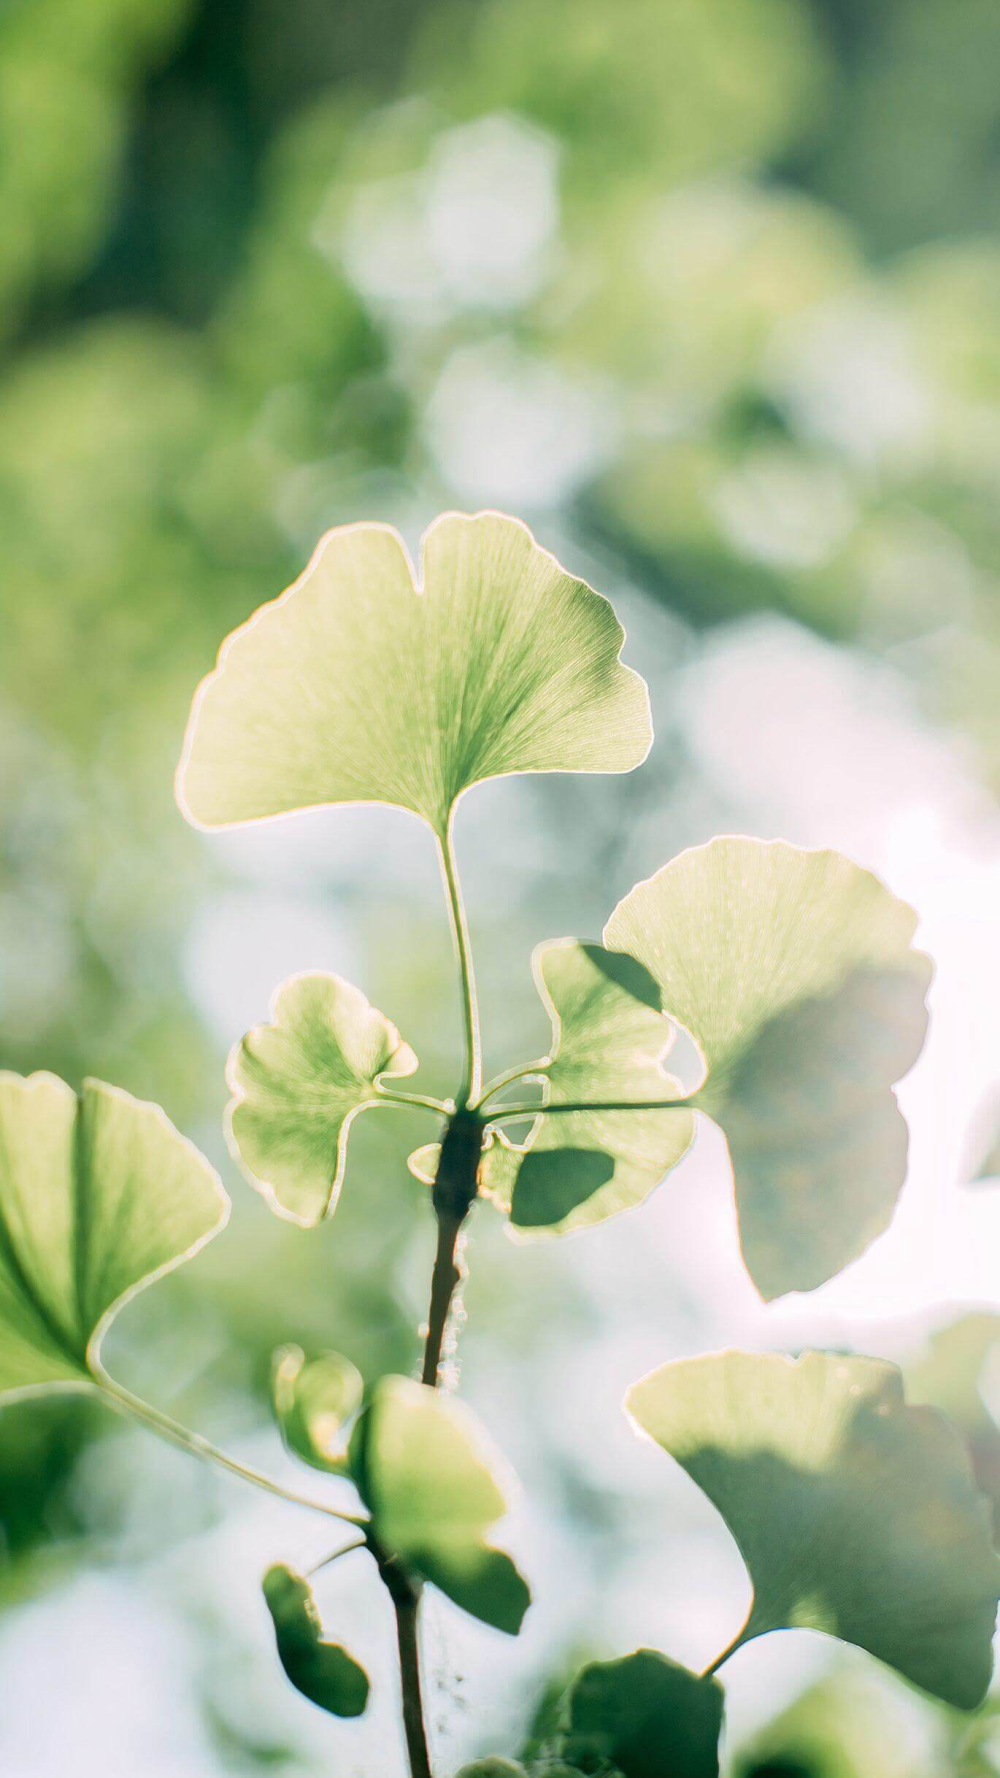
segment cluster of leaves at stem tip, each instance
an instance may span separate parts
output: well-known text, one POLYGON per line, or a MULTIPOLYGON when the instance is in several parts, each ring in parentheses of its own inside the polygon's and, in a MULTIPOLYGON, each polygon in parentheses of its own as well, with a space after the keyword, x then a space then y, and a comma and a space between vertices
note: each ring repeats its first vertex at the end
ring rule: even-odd
MULTIPOLYGON (((643 1201, 683 1160, 703 1119, 725 1132, 744 1263, 763 1298, 818 1287, 886 1229, 905 1175, 908 1135, 892 1089, 922 1048, 929 963, 912 945, 916 917, 873 876, 837 853, 731 836, 685 852, 633 888, 610 914, 600 942, 559 937, 536 950, 533 976, 553 1029, 550 1053, 484 1082, 472 949, 452 840, 457 803, 478 782, 512 772, 630 772, 652 743, 646 684, 619 659, 624 635, 608 601, 561 567, 518 521, 492 513, 440 517, 425 535, 419 581, 394 530, 366 523, 329 532, 298 582, 231 635, 195 697, 177 780, 178 805, 190 823, 209 830, 338 803, 380 802, 417 814, 434 835, 455 942, 465 1038, 451 1102, 414 1090, 415 1052, 359 988, 329 973, 299 974, 275 989, 269 1022, 245 1034, 229 1058, 227 1132, 234 1158, 277 1214, 310 1229, 335 1211, 354 1118, 407 1105, 427 1113, 429 1141, 409 1159, 438 1227, 423 1377, 362 1378, 348 1357, 284 1347, 275 1357, 273 1404, 286 1447, 305 1466, 352 1488, 351 1509, 253 1470, 131 1393, 102 1363, 103 1334, 125 1302, 223 1230, 229 1202, 215 1171, 158 1109, 93 1080, 78 1094, 51 1075, 0 1076, 0 1393, 85 1388, 190 1452, 331 1519, 340 1539, 327 1561, 355 1549, 369 1557, 397 1616, 403 1730, 413 1778, 432 1772, 421 1696, 419 1608, 427 1584, 498 1632, 517 1635, 531 1598, 525 1578, 490 1535, 507 1510, 511 1483, 483 1428, 461 1402, 437 1388, 444 1331, 460 1274, 459 1233, 474 1202, 487 1200, 519 1241, 586 1230, 643 1201), (670 1072, 679 1029, 698 1068, 670 1072), (504 1127, 529 1118, 527 1138, 513 1142, 504 1127)), ((536 1772, 701 1778, 717 1773, 724 1698, 714 1671, 749 1638, 805 1625, 858 1645, 934 1696, 973 1709, 988 1688, 999 1573, 987 1513, 959 1435, 935 1412, 906 1404, 898 1371, 874 1357, 727 1352, 662 1365, 629 1389, 624 1408, 637 1432, 661 1447, 710 1498, 740 1549, 753 1587, 750 1613, 703 1676, 648 1648, 590 1664, 575 1678, 536 1772)), ((327 1634, 308 1578, 277 1560, 262 1583, 284 1673, 308 1700, 338 1718, 365 1712, 370 1680, 351 1653, 327 1634)), ((466 1778, 525 1771, 501 1757, 466 1768, 466 1778)), ((323 1576, 327 1618, 336 1618, 336 1576, 323 1576)))

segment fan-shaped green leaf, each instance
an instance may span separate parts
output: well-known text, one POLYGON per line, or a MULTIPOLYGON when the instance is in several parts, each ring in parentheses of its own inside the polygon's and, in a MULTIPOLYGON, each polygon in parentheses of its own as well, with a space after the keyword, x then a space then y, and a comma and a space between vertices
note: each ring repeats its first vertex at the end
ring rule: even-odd
POLYGON ((349 1128, 356 1113, 379 1103, 377 1084, 385 1076, 409 1075, 417 1066, 416 1057, 389 1020, 371 1006, 360 991, 333 974, 316 973, 293 976, 277 990, 271 1006, 271 1023, 253 1028, 232 1051, 226 1075, 234 1096, 227 1111, 231 1144, 248 1178, 267 1198, 277 1213, 303 1226, 313 1226, 334 1209, 345 1169, 349 1128))
MULTIPOLYGON (((562 1233, 591 1225, 642 1201, 689 1149, 695 1120, 689 1108, 662 1110, 597 1111, 539 1117, 523 1150, 503 1142, 492 1142, 483 1161, 483 1191, 510 1207, 511 1223, 523 1230, 562 1233)), ((547 1104, 663 1100, 680 1096, 680 1087, 662 1068, 676 1031, 661 1011, 659 986, 633 958, 574 940, 560 940, 540 947, 533 961, 536 983, 553 1023, 553 1054, 538 1065, 547 1104)))
POLYGON ((1000 1580, 1000 1563, 991 1548, 987 1505, 975 1487, 966 1450, 956 1432, 935 1410, 906 1406, 897 1368, 876 1360, 811 1353, 794 1362, 780 1355, 727 1352, 663 1366, 629 1390, 625 1404, 636 1425, 674 1457, 718 1508, 740 1548, 754 1585, 753 1604, 739 1642, 778 1628, 805 1627, 821 1630, 866 1649, 933 1694, 959 1707, 974 1708, 986 1691, 992 1667, 991 1646, 1000 1580))
POLYGON ((76 1387, 101 1378, 100 1347, 106 1330, 119 1309, 136 1292, 194 1254, 228 1219, 229 1201, 213 1168, 156 1107, 98 1081, 87 1081, 80 1096, 55 1076, 43 1073, 27 1077, 0 1072, 0 1395, 20 1394, 50 1387, 76 1387))
POLYGON ((340 1645, 324 1639, 315 1600, 307 1581, 287 1566, 279 1564, 268 1569, 263 1582, 264 1595, 274 1626, 279 1657, 290 1683, 310 1701, 339 1718, 352 1718, 361 1715, 366 1708, 370 1684, 366 1672, 340 1645))
POLYGON ((804 850, 783 843, 725 837, 683 854, 624 898, 605 927, 605 943, 638 959, 658 983, 664 1008, 696 1037, 708 1066, 708 1079, 696 1102, 725 1128, 733 1164, 744 1256, 752 1277, 765 1298, 816 1287, 858 1255, 888 1224, 905 1174, 908 1134, 890 1088, 915 1062, 925 1035, 929 961, 911 948, 916 916, 873 876, 834 852, 804 850))
POLYGON ((327 533, 301 579, 229 637, 195 699, 177 783, 179 806, 195 824, 214 828, 302 808, 346 802, 382 802, 413 810, 443 835, 458 796, 479 780, 526 771, 627 771, 641 763, 652 740, 644 681, 618 661, 624 635, 607 601, 564 571, 521 523, 497 513, 443 515, 430 527, 423 542, 423 582, 418 589, 399 534, 384 525, 356 524, 327 533))
POLYGON ((719 1778, 718 1747, 723 1715, 723 1691, 715 1679, 698 1677, 655 1651, 642 1649, 619 1660, 590 1664, 579 1673, 570 1692, 564 1751, 568 1760, 580 1762, 586 1770, 616 1768, 627 1778, 719 1778))
POLYGON ((331 1351, 307 1362, 301 1347, 289 1345, 276 1351, 272 1372, 272 1389, 275 1412, 285 1443, 292 1452, 317 1469, 342 1474, 347 1468, 347 1440, 344 1429, 361 1408, 364 1386, 361 1374, 349 1360, 331 1351))
POLYGON ((378 1380, 351 1439, 350 1471, 371 1514, 378 1544, 438 1587, 469 1613, 508 1633, 517 1633, 530 1599, 529 1590, 510 1557, 487 1542, 486 1533, 508 1510, 507 1492, 498 1477, 502 1464, 475 1417, 460 1403, 410 1379, 393 1375, 378 1380))

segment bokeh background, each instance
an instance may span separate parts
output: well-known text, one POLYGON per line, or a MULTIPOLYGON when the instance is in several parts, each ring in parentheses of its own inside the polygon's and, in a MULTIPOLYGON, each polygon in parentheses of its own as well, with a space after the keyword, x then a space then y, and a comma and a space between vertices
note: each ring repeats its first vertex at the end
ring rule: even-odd
MULTIPOLYGON (((296 575, 325 527, 364 518, 395 522, 412 544, 440 508, 506 507, 616 602, 630 633, 625 658, 651 682, 658 746, 632 778, 525 780, 484 787, 463 808, 458 835, 482 980, 489 1060, 496 1068, 544 1051, 547 1033, 527 969, 533 943, 563 933, 595 937, 618 896, 683 846, 732 829, 842 847, 914 903, 936 965, 931 1042, 900 1095, 914 1131, 910 1177, 893 1228, 823 1291, 762 1308, 741 1269, 722 1145, 708 1137, 643 1209, 576 1240, 515 1248, 485 1205, 474 1216, 462 1384, 526 1484, 507 1534, 535 1581, 537 1603, 516 1645, 436 1607, 426 1633, 431 1715, 443 1771, 472 1751, 519 1748, 574 1659, 649 1644, 703 1665, 740 1622, 747 1584, 726 1532, 683 1477, 631 1434, 618 1408, 625 1385, 662 1359, 729 1343, 857 1347, 900 1359, 918 1396, 950 1406, 970 1436, 984 1485, 1000 1497, 1000 1200, 990 1150, 1000 1037, 1000 9, 989 0, 3 0, 0 30, 0 1066, 102 1076, 161 1103, 219 1164, 236 1203, 230 1232, 129 1315, 115 1335, 118 1375, 188 1422, 278 1472, 284 1462, 266 1408, 270 1348, 283 1339, 344 1350, 369 1374, 414 1366, 433 1236, 427 1202, 402 1162, 425 1126, 359 1129, 337 1219, 309 1236, 277 1221, 236 1175, 221 1140, 224 1054, 293 969, 331 967, 358 982, 419 1050, 431 1089, 453 1085, 460 1023, 430 836, 402 814, 357 809, 208 840, 183 825, 170 786, 191 694, 225 632, 296 575)), ((319 1592, 327 1624, 372 1665, 378 1697, 360 1725, 322 1719, 280 1680, 257 1580, 267 1561, 323 1554, 302 1515, 244 1494, 77 1401, 9 1408, 0 1419, 0 1767, 13 1778, 220 1778, 220 1774, 402 1778, 385 1607, 361 1557, 331 1569, 319 1592)), ((951 1716, 853 1652, 800 1632, 751 1645, 730 1667, 729 1770, 743 1778, 968 1778, 1000 1773, 1000 1715, 951 1716)))

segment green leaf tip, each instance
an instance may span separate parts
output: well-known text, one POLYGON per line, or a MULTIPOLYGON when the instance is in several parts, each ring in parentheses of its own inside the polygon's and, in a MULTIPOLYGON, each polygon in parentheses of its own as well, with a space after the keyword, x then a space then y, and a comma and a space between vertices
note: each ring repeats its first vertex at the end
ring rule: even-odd
POLYGON ((354 1718, 363 1714, 370 1694, 367 1672, 340 1645, 324 1639, 320 1618, 311 1589, 303 1577, 284 1564, 274 1564, 263 1577, 263 1593, 273 1622, 279 1658, 290 1683, 311 1702, 339 1718, 354 1718))
POLYGON ((102 1382, 100 1351, 108 1327, 129 1298, 192 1256, 227 1223, 230 1202, 215 1171, 194 1146, 175 1129, 161 1109, 102 1082, 88 1079, 79 1096, 59 1078, 43 1072, 26 1078, 6 1071, 0 1074, 0 1398, 102 1382))
POLYGON ((604 944, 641 962, 660 990, 663 1008, 696 1039, 709 1073, 696 1103, 723 1127, 732 1161, 743 1251, 750 1275, 764 1298, 815 1288, 859 1255, 889 1223, 906 1172, 907 1130, 891 1088, 914 1064, 925 1037, 930 961, 911 947, 917 917, 874 876, 835 852, 806 850, 786 843, 730 836, 686 852, 627 894, 606 924, 604 944))
POLYGON ((899 1370, 879 1360, 811 1352, 794 1361, 781 1355, 727 1352, 665 1365, 632 1387, 625 1406, 636 1426, 678 1461, 721 1513, 741 1552, 753 1584, 753 1604, 738 1643, 778 1628, 816 1628, 867 1650, 926 1691, 959 1708, 974 1709, 987 1690, 992 1669, 992 1640, 1000 1582, 1000 1561, 991 1547, 989 1508, 974 1483, 967 1450, 954 1428, 933 1409, 906 1405, 899 1370))
POLYGON ((530 1600, 528 1587, 509 1555, 491 1545, 485 1534, 508 1512, 511 1487, 502 1461, 475 1416, 463 1404, 407 1377, 387 1376, 376 1382, 352 1435, 349 1454, 350 1473, 372 1518, 375 1537, 382 1550, 434 1585, 470 1614, 509 1634, 517 1634, 530 1600))
POLYGON ((380 1103, 378 1087, 383 1078, 410 1075, 418 1061, 393 1024, 372 1006, 358 989, 332 973, 304 973, 291 977, 276 990, 267 1024, 254 1027, 231 1052, 226 1077, 233 1095, 226 1114, 230 1146, 244 1173, 279 1215, 304 1227, 314 1227, 335 1209, 345 1170, 350 1127, 356 1115, 380 1103))
POLYGON ((229 826, 301 809, 341 803, 380 802, 411 810, 443 836, 458 797, 477 782, 508 774, 541 771, 624 772, 643 762, 652 740, 646 683, 618 659, 625 635, 606 599, 566 572, 518 520, 486 511, 472 516, 448 513, 437 519, 423 538, 422 583, 418 586, 401 537, 389 526, 357 523, 326 533, 304 573, 286 592, 230 635, 194 700, 176 783, 178 804, 188 820, 204 829, 229 826))
POLYGON ((615 1661, 590 1663, 576 1677, 568 1698, 568 1723, 563 1750, 569 1762, 577 1762, 586 1771, 615 1769, 628 1778, 719 1778, 719 1741, 723 1715, 723 1690, 713 1678, 700 1678, 656 1651, 643 1649, 615 1661))
POLYGON ((313 1467, 329 1473, 346 1473, 348 1444, 345 1429, 361 1408, 364 1389, 362 1375, 350 1361, 337 1353, 325 1353, 309 1361, 300 1347, 291 1344, 276 1351, 272 1367, 272 1392, 275 1414, 287 1449, 313 1467))

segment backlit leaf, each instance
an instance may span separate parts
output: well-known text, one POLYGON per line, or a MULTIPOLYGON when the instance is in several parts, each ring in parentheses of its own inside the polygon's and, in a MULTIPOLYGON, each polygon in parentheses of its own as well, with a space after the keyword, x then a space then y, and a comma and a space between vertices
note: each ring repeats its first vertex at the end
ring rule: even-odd
POLYGON ((966 1450, 957 1433, 934 1409, 906 1405, 897 1368, 874 1359, 810 1353, 793 1362, 781 1355, 726 1352, 665 1365, 629 1390, 625 1406, 638 1427, 678 1461, 718 1509, 740 1548, 753 1584, 753 1601, 740 1641, 783 1627, 819 1629, 869 1651, 929 1692, 958 1707, 973 1708, 985 1694, 992 1669, 992 1639, 1000 1581, 1000 1563, 991 1548, 988 1506, 975 1486, 966 1450))
POLYGON ((733 1165, 744 1257, 764 1298, 816 1287, 858 1255, 887 1226, 905 1175, 908 1134, 891 1089, 917 1058, 925 1033, 929 961, 911 948, 916 916, 875 878, 836 853, 744 838, 722 838, 683 854, 624 898, 605 928, 605 943, 639 960, 656 980, 664 1009, 693 1035, 703 1052, 709 1076, 695 1102, 725 1129, 733 1165))
POLYGON ((723 1715, 723 1691, 715 1679, 698 1677, 655 1651, 642 1649, 616 1661, 594 1663, 584 1668, 575 1680, 568 1700, 568 1723, 564 1751, 569 1760, 579 1762, 587 1770, 617 1769, 627 1778, 719 1778, 718 1747, 723 1715))
POLYGON ((310 1701, 339 1718, 354 1718, 364 1713, 369 1693, 369 1680, 363 1668, 340 1645, 324 1639, 315 1600, 307 1581, 285 1565, 277 1564, 268 1569, 263 1582, 264 1595, 274 1626, 279 1657, 290 1683, 310 1701))
POLYGON ((306 807, 352 802, 382 802, 413 810, 443 835, 458 796, 473 783, 501 775, 534 771, 628 771, 643 761, 651 740, 647 688, 618 658, 624 635, 607 601, 565 571, 520 522, 491 512, 471 517, 446 513, 424 537, 422 583, 418 588, 402 540, 391 527, 355 524, 327 533, 299 581, 230 636, 195 698, 178 779, 178 801, 189 819, 205 828, 250 821, 306 807))
POLYGON ((160 1108, 97 1081, 87 1081, 80 1096, 55 1076, 43 1073, 26 1077, 0 1072, 0 1396, 83 1385, 101 1378, 100 1347, 110 1322, 130 1296, 194 1254, 228 1219, 229 1201, 214 1170, 191 1143, 176 1131, 160 1108))
POLYGON ((380 1102, 376 1084, 385 1076, 408 1076, 417 1066, 416 1057, 391 1023, 357 989, 333 974, 312 973, 293 976, 278 989, 271 1006, 271 1023, 252 1028, 231 1054, 226 1075, 233 1095, 228 1114, 231 1144, 246 1174, 279 1214, 304 1226, 314 1226, 335 1207, 346 1164, 347 1140, 352 1119, 361 1111, 380 1102))
MULTIPOLYGON (((509 1203, 512 1224, 521 1229, 563 1233, 591 1225, 642 1201, 687 1151, 694 1131, 694 1115, 688 1108, 598 1112, 539 1117, 523 1151, 501 1142, 491 1145, 483 1164, 484 1189, 498 1201, 509 1203)), ((564 939, 540 947, 533 960, 536 982, 553 1022, 553 1053, 536 1070, 544 1082, 546 1103, 669 1100, 681 1091, 662 1066, 676 1033, 662 1012, 659 987, 645 969, 629 956, 564 939)))
POLYGON ((529 1602, 529 1589, 509 1556, 490 1545, 485 1534, 508 1511, 508 1494, 499 1477, 503 1466, 474 1416, 459 1402, 410 1379, 394 1375, 378 1381, 351 1437, 350 1470, 372 1518, 379 1545, 445 1592, 456 1603, 486 1623, 516 1634, 529 1602))
POLYGON ((288 1449, 315 1468, 339 1474, 346 1470, 347 1442, 344 1429, 361 1408, 364 1386, 360 1372, 349 1360, 336 1353, 327 1353, 308 1361, 300 1347, 289 1344, 276 1352, 272 1374, 272 1390, 276 1417, 288 1449))

